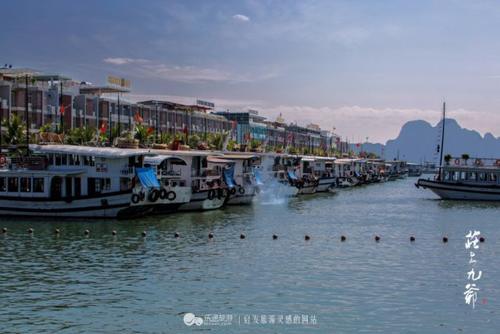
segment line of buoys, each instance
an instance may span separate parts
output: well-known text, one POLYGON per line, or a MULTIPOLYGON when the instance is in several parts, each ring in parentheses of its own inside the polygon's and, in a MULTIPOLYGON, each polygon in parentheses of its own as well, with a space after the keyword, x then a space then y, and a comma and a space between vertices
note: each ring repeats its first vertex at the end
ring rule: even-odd
POLYGON ((307 241, 311 240, 310 239, 310 236, 309 235, 305 235, 304 239, 307 241))
POLYGON ((240 234, 240 239, 245 239, 246 238, 245 234, 241 233, 243 234, 240 234))
POLYGON ((34 233, 34 229, 33 228, 29 228, 28 231, 29 234, 33 234, 34 233))
POLYGON ((415 241, 415 237, 414 236, 410 236, 410 241, 413 242, 415 241))
POLYGON ((213 239, 214 237, 213 233, 211 231, 208 235, 209 240, 210 239, 213 239))
POLYGON ((84 232, 84 235, 88 236, 89 234, 90 236, 90 230, 86 229, 84 232))
POLYGON ((342 235, 340 238, 341 242, 345 242, 347 240, 346 236, 342 235))
POLYGON ((381 237, 377 235, 376 234, 374 238, 376 242, 379 242, 381 238, 379 238, 381 237))
POLYGON ((442 239, 443 243, 447 243, 448 241, 448 237, 444 236, 442 239))
POLYGON ((112 235, 115 236, 116 236, 117 232, 116 230, 112 230, 112 235))
POLYGON ((175 238, 179 238, 180 236, 181 235, 177 232, 175 232, 174 236, 175 238))
POLYGON ((277 240, 278 238, 279 237, 275 234, 273 234, 272 238, 273 240, 277 240))
POLYGON ((147 234, 146 231, 144 231, 141 233, 142 237, 146 237, 147 234))
POLYGON ((55 234, 58 235, 60 234, 60 231, 57 227, 54 231, 55 234))

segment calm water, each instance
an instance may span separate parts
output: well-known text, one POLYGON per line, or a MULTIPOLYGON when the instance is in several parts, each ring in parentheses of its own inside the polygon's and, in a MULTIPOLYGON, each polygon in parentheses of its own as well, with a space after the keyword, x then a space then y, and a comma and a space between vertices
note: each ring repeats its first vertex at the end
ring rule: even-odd
POLYGON ((500 269, 498 257, 500 234, 500 205, 439 201, 430 193, 413 187, 414 178, 342 191, 335 195, 315 195, 285 201, 268 199, 251 207, 233 207, 211 212, 182 214, 131 221, 26 221, 1 219, 1 227, 8 227, 8 235, 0 235, 1 270, 0 275, 0 333, 20 332, 53 333, 178 333, 200 331, 215 333, 282 333, 286 332, 303 333, 496 333, 500 327, 500 269), (464 247, 464 237, 469 229, 480 230, 486 240, 476 252, 477 268, 483 271, 483 277, 476 283, 481 290, 475 310, 464 302, 463 294, 469 268, 469 253, 464 247), (183 321, 185 311, 201 316, 212 314, 233 314, 232 325, 223 326, 186 326, 183 321), (253 317, 299 315, 316 316, 317 325, 255 324, 253 317), (36 229, 33 237, 25 233, 28 227, 36 229), (54 227, 62 229, 59 238, 53 234, 54 227), (347 242, 340 243, 340 235, 347 235, 347 242), (379 244, 373 241, 376 234, 382 238, 379 244), (410 234, 416 237, 416 243, 409 243, 410 234), (207 239, 208 232, 214 232, 214 240, 207 239), (450 241, 445 245, 441 240, 444 234, 450 241), (92 231, 89 237, 84 236, 84 229, 92 231), (310 241, 303 240, 306 233, 312 237, 310 241), (244 233, 247 239, 239 240, 240 233, 244 233), (272 234, 278 234, 279 240, 272 240, 272 234), (141 236, 142 230, 147 232, 146 239, 141 236), (244 323, 249 314, 251 324, 244 323), (173 238, 176 231, 181 237, 173 238))

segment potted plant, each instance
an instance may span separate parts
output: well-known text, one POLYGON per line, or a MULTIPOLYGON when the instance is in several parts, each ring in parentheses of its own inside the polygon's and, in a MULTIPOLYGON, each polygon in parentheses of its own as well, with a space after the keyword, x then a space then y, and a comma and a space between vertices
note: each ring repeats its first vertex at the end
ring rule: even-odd
POLYGON ((449 165, 450 161, 451 161, 452 157, 450 154, 446 154, 444 157, 444 162, 445 160, 446 165, 449 165))
POLYGON ((470 158, 469 154, 465 153, 464 154, 463 153, 461 157, 464 161, 465 165, 467 165, 467 162, 470 158))

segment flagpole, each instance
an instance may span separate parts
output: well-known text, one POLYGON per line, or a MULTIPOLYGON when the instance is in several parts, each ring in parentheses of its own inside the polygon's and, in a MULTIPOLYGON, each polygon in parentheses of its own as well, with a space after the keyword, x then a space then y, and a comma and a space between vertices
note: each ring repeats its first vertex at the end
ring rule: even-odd
POLYGON ((60 80, 60 118, 60 128, 61 126, 60 132, 63 133, 64 131, 64 116, 63 109, 64 111, 63 100, 63 83, 61 79, 60 80))
POLYGON ((26 142, 28 154, 29 154, 30 129, 29 122, 29 111, 28 107, 29 99, 28 92, 29 94, 28 81, 28 75, 26 75, 25 78, 25 83, 26 87, 25 94, 25 108, 26 128, 26 142))
POLYGON ((446 104, 447 103, 443 102, 442 119, 442 130, 441 141, 440 156, 439 165, 440 163, 440 167, 439 174, 441 178, 443 160, 444 144, 445 126, 445 118, 446 108, 446 104))

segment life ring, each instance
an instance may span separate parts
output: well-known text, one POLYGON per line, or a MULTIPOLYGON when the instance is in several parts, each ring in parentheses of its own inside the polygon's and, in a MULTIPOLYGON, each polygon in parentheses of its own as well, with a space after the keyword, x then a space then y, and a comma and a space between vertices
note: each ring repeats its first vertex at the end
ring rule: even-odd
POLYGON ((172 201, 176 199, 176 193, 174 191, 170 191, 166 194, 166 198, 170 201, 172 201))
POLYGON ((215 196, 215 191, 212 189, 208 191, 208 198, 209 200, 213 200, 215 196))
POLYGON ((148 200, 151 202, 156 202, 158 199, 160 195, 160 193, 158 189, 152 189, 149 194, 148 196, 148 200))
POLYGON ((164 188, 163 187, 160 191, 160 193, 159 198, 162 199, 162 200, 167 198, 168 194, 167 190, 164 188))
POLYGON ((460 165, 460 159, 456 158, 454 162, 455 164, 456 165, 460 165))
POLYGON ((482 166, 482 160, 480 159, 476 159, 474 163, 476 166, 482 166))
POLYGON ((137 194, 133 194, 131 199, 132 203, 137 204, 140 200, 140 196, 137 194))
POLYGON ((230 194, 233 195, 236 193, 236 188, 234 187, 230 189, 230 194))
POLYGON ((500 167, 500 159, 498 159, 495 161, 495 165, 498 167, 500 167))
POLYGON ((241 195, 245 194, 245 190, 244 187, 239 187, 238 191, 240 195, 241 193, 241 195))

